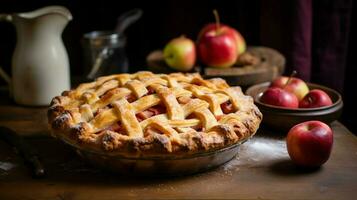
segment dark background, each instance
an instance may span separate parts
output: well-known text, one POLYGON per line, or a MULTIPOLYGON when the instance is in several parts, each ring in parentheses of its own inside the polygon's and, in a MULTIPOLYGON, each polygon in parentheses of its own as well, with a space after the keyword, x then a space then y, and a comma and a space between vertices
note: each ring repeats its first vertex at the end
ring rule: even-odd
MULTIPOLYGON (((226 1, 213 0, 199 1, 176 0, 172 1, 139 1, 135 0, 125 1, 71 1, 59 0, 35 1, 1 0, 0 5, 0 13, 6 13, 30 11, 46 5, 62 5, 67 7, 73 15, 73 19, 63 32, 63 40, 69 55, 71 67, 71 74, 75 76, 83 75, 82 49, 80 41, 84 33, 96 30, 112 30, 116 26, 117 18, 120 14, 133 8, 141 8, 145 12, 141 19, 130 27, 125 33, 127 37, 127 45, 126 50, 130 65, 130 72, 146 69, 145 57, 153 50, 163 48, 168 41, 183 34, 190 38, 195 40, 200 29, 207 23, 213 21, 212 9, 217 9, 221 17, 221 21, 237 29, 245 38, 248 45, 260 45, 275 48, 287 57, 286 74, 291 73, 291 53, 293 22, 294 1, 272 0, 226 1)), ((353 5, 351 16, 346 62, 341 64, 341 68, 345 69, 344 88, 334 88, 342 93, 345 104, 343 115, 341 121, 356 133, 357 121, 356 113, 357 94, 357 85, 354 79, 357 69, 354 53, 356 49, 356 40, 355 36, 356 16, 353 5)), ((10 73, 11 58, 16 42, 15 30, 12 24, 0 22, 0 66, 10 73)), ((324 79, 336 79, 340 78, 332 75, 324 79)), ((311 82, 322 82, 312 78, 311 82)), ((4 81, 0 80, 0 85, 5 85, 4 81)))

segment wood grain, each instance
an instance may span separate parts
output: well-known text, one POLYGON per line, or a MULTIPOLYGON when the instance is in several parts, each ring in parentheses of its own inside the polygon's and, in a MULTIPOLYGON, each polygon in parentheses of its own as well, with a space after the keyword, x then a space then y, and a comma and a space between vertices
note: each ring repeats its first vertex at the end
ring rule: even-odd
POLYGON ((13 105, 9 105, 5 106, 0 104, 0 126, 5 126, 11 128, 15 131, 21 135, 28 136, 39 136, 48 135, 47 118, 46 116, 47 108, 29 107, 24 107, 13 105))
POLYGON ((218 68, 203 68, 203 75, 205 78, 220 77, 224 79, 231 85, 238 85, 242 87, 247 87, 256 84, 268 81, 271 81, 284 72, 285 66, 285 60, 284 56, 277 51, 273 49, 267 47, 251 46, 253 47, 248 47, 247 52, 259 61, 255 64, 239 66, 234 66, 230 68, 226 68, 222 69, 218 68))

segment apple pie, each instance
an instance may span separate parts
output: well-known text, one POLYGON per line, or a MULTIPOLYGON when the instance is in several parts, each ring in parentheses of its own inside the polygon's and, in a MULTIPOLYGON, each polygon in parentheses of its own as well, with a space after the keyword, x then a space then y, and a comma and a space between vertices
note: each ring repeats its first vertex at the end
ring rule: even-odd
POLYGON ((252 98, 243 94, 240 87, 230 87, 223 79, 217 78, 205 80, 197 73, 189 73, 155 74, 145 71, 132 74, 118 74, 101 77, 93 82, 80 84, 76 89, 63 92, 61 96, 54 97, 48 112, 48 121, 53 135, 78 148, 94 152, 135 157, 186 154, 211 151, 226 147, 249 138, 255 134, 262 119, 262 114, 254 104, 252 98))

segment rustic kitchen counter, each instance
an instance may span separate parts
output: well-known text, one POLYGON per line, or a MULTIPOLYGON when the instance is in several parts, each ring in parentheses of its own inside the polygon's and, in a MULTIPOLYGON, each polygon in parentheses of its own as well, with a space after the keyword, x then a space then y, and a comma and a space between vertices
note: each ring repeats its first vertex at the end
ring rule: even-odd
POLYGON ((46 120, 46 108, 39 108, 16 106, 9 100, 3 98, 0 102, 0 125, 10 128, 25 136, 27 141, 38 150, 47 171, 47 176, 41 179, 33 179, 23 162, 6 143, 0 140, 0 199, 130 199, 258 199, 353 199, 357 192, 357 138, 338 121, 331 124, 334 134, 334 147, 329 161, 318 170, 303 170, 296 167, 290 162, 285 145, 284 136, 265 129, 260 129, 255 137, 242 145, 238 156, 225 165, 208 172, 184 177, 152 179, 132 178, 103 172, 82 162, 72 150, 61 142, 49 137, 46 120))

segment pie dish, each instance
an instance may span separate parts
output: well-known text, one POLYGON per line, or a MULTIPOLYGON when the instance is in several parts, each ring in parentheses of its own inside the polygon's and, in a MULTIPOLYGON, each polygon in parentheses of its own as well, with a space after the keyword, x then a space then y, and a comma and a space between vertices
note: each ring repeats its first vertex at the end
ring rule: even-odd
POLYGON ((93 82, 80 84, 76 89, 63 92, 61 96, 54 97, 48 111, 48 120, 53 136, 61 139, 79 149, 101 154, 139 158, 154 156, 158 157, 172 155, 188 155, 218 150, 243 141, 254 135, 257 130, 262 119, 262 114, 255 105, 252 98, 244 95, 239 87, 231 87, 222 79, 216 78, 205 81, 199 74, 191 73, 154 74, 147 71, 143 71, 132 74, 117 74, 101 77, 93 82))

